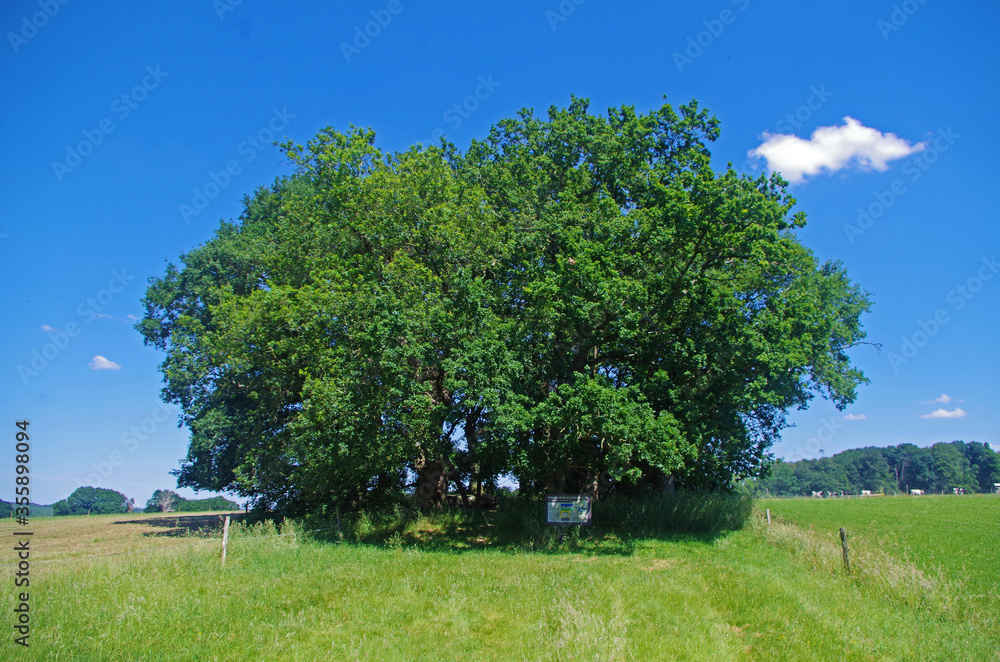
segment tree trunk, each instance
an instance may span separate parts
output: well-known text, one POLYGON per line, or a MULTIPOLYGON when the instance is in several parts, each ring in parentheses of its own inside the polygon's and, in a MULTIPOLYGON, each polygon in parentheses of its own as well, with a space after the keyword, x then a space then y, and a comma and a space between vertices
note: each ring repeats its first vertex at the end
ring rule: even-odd
POLYGON ((421 462, 417 467, 417 476, 415 494, 416 502, 419 508, 426 512, 433 509, 438 510, 443 506, 448 481, 443 462, 435 460, 421 462))
POLYGON ((468 491, 460 474, 457 470, 453 470, 451 479, 454 481, 457 488, 464 508, 468 509, 469 507, 468 491))

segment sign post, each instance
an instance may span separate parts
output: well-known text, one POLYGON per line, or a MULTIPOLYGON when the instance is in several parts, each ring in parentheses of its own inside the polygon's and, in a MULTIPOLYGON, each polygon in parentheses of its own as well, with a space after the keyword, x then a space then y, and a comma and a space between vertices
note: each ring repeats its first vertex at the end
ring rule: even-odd
POLYGON ((561 543, 562 537, 562 526, 579 525, 591 525, 592 507, 592 497, 585 495, 574 494, 576 495, 546 495, 546 523, 550 525, 559 526, 559 538, 561 543))

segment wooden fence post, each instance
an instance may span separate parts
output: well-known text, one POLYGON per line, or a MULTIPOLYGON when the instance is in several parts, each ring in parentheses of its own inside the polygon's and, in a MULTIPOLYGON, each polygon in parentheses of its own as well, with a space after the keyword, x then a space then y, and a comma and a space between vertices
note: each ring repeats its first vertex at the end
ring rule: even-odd
POLYGON ((767 523, 770 527, 771 523, 771 517, 770 510, 766 508, 766 515, 767 523))
POLYGON ((840 531, 840 536, 842 544, 842 548, 843 560, 846 573, 850 574, 849 554, 849 550, 845 528, 841 526, 840 531))
POLYGON ((226 559, 227 548, 228 534, 228 530, 230 522, 230 517, 228 514, 225 518, 222 544, 221 559, 221 564, 224 566, 226 559))

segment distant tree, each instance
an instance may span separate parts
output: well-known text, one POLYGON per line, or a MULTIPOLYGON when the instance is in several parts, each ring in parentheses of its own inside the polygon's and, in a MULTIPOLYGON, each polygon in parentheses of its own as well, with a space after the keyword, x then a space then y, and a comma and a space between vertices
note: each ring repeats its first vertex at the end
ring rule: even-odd
POLYGON ((835 455, 834 459, 843 466, 848 477, 850 485, 849 491, 857 493, 863 490, 878 491, 892 490, 895 482, 892 471, 881 449, 869 447, 861 449, 853 449, 835 455))
POLYGON ((907 489, 919 489, 933 491, 937 489, 938 477, 935 471, 932 454, 930 448, 924 448, 916 447, 911 458, 911 465, 910 476, 907 480, 907 489))
MULTIPOLYGON (((987 443, 972 442, 964 445, 962 449, 970 465, 971 470, 977 482, 978 491, 986 493, 994 492, 994 483, 1000 482, 1000 455, 994 452, 987 443)), ((958 445, 963 442, 953 442, 958 445)))
POLYGON ((0 500, 0 518, 5 518, 10 516, 13 511, 13 504, 0 500))
POLYGON ((185 500, 179 495, 171 490, 156 490, 146 504, 144 510, 146 512, 172 512, 179 509, 179 505, 185 500))
POLYGON ((799 494, 803 491, 795 471, 795 464, 785 462, 779 459, 775 463, 770 469, 768 476, 761 481, 759 487, 763 490, 776 495, 794 495, 799 494))
POLYGON ((894 488, 896 492, 905 492, 911 463, 913 457, 920 449, 916 446, 912 444, 902 444, 895 447, 890 447, 882 449, 882 453, 890 469, 893 480, 894 488))
POLYGON ((978 486, 970 464, 960 448, 954 444, 944 442, 935 444, 931 448, 931 453, 934 470, 937 478, 933 490, 947 492, 955 488, 960 488, 972 491, 978 486))
POLYGON ((798 463, 795 474, 803 491, 846 491, 851 489, 850 481, 843 466, 831 457, 808 462, 798 463))
POLYGON ((71 494, 67 499, 57 502, 53 507, 53 514, 58 515, 113 514, 123 514, 128 512, 129 500, 126 496, 116 491, 104 488, 80 487, 71 494))

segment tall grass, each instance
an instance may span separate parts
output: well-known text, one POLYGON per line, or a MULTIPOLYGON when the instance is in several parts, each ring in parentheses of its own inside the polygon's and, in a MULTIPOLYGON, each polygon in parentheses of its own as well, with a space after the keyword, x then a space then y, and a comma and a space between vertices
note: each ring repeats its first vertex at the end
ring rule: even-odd
POLYGON ((741 529, 752 517, 754 500, 747 495, 718 492, 705 493, 700 492, 676 491, 639 499, 613 498, 598 503, 594 511, 595 525, 609 528, 618 534, 636 537, 646 537, 677 533, 692 533, 713 534, 741 529))
POLYGON ((546 549, 577 549, 588 544, 609 551, 619 548, 626 552, 632 548, 621 541, 688 534, 712 536, 742 528, 753 514, 753 499, 737 494, 677 491, 638 498, 614 497, 593 501, 591 525, 568 527, 561 531, 545 524, 545 501, 512 496, 501 498, 493 511, 471 511, 453 507, 428 514, 400 506, 341 514, 339 527, 328 517, 306 518, 306 529, 321 529, 320 538, 385 545, 422 544, 425 548, 488 547, 546 549), (554 539, 566 541, 563 545, 553 543, 554 539))

